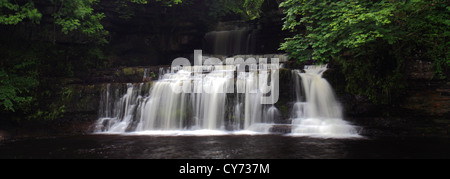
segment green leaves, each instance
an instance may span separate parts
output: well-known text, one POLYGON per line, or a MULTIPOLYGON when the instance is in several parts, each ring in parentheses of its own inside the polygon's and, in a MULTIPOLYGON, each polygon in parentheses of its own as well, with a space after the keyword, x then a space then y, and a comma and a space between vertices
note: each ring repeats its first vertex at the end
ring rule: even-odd
POLYGON ((216 18, 219 18, 228 15, 232 14, 235 15, 240 15, 242 19, 248 20, 252 20, 256 19, 260 17, 261 9, 262 6, 264 2, 264 0, 212 0, 207 2, 207 6, 209 7, 209 16, 216 18))
MULTIPOLYGON (((62 97, 70 96, 70 91, 66 90, 60 91, 63 78, 74 77, 77 72, 87 73, 92 69, 104 64, 104 44, 109 43, 106 39, 108 33, 101 22, 105 17, 104 8, 99 6, 100 0, 0 0, 0 26, 14 26, 14 28, 5 27, 5 32, 2 32, 0 47, 0 113, 5 114, 17 115, 21 117, 27 116, 31 119, 58 119, 64 112, 64 107, 50 100, 55 100, 55 95, 61 93, 62 97)), ((159 2, 157 5, 166 7, 181 3, 181 0, 119 0, 125 5, 145 6, 145 4, 159 2)))
POLYGON ((0 24, 10 25, 14 25, 19 23, 26 19, 28 19, 35 23, 39 24, 42 17, 42 14, 34 7, 34 3, 31 1, 28 2, 23 5, 16 4, 11 2, 8 0, 0 0, 0 24))
MULTIPOLYGON (((306 34, 300 38, 304 38, 302 47, 308 44, 313 48, 312 59, 326 62, 339 53, 347 49, 357 48, 376 40, 385 36, 384 32, 390 32, 387 30, 381 30, 392 22, 388 19, 393 15, 394 6, 382 3, 378 4, 364 1, 350 1, 352 0, 334 2, 324 1, 311 1, 289 0, 282 3, 280 6, 287 9, 284 11, 286 15, 283 30, 299 31, 299 27, 304 26, 306 29, 306 34)), ((292 47, 283 44, 281 49, 290 52, 305 49, 292 49, 292 47)), ((295 58, 308 59, 310 58, 298 57, 292 56, 295 58)))
POLYGON ((25 106, 29 105, 34 99, 32 96, 29 96, 31 89, 38 85, 37 76, 37 72, 32 70, 35 65, 35 62, 30 60, 31 61, 24 61, 16 65, 8 72, 4 68, 0 68, 0 110, 6 111, 10 111, 14 112, 18 109, 25 110, 25 106))
POLYGON ((55 20, 55 24, 59 25, 61 27, 61 31, 65 34, 78 30, 83 34, 93 37, 98 37, 98 40, 101 41, 102 37, 97 35, 103 35, 107 34, 102 25, 101 20, 106 16, 102 13, 98 13, 94 11, 93 7, 97 0, 61 0, 53 2, 59 7, 52 15, 55 20))
POLYGON ((260 9, 262 5, 264 2, 264 0, 245 0, 243 7, 245 8, 246 15, 247 15, 249 20, 253 20, 259 18, 260 16, 261 11, 260 9))
POLYGON ((285 16, 283 29, 298 33, 292 38, 288 38, 279 48, 288 52, 291 58, 300 61, 313 60, 317 63, 325 63, 335 60, 345 67, 342 71, 346 74, 347 90, 354 93, 368 96, 374 101, 381 103, 388 103, 395 93, 401 91, 403 79, 402 75, 407 61, 418 59, 434 62, 437 76, 444 78, 444 74, 449 68, 449 53, 450 15, 447 0, 437 0, 391 1, 387 0, 373 1, 366 0, 360 1, 347 0, 337 1, 318 0, 314 1, 300 0, 286 0, 279 6, 284 9, 285 16))
MULTIPOLYGON (((165 5, 170 7, 174 5, 182 3, 182 0, 156 0, 156 2, 161 2, 165 4, 165 5)), ((145 1, 147 0, 132 0, 132 2, 135 1, 141 1, 141 4, 145 3, 146 5, 145 1)))
MULTIPOLYGON (((50 12, 53 19, 53 23, 58 26, 61 32, 67 35, 71 33, 76 32, 86 35, 104 44, 106 41, 105 37, 108 33, 101 24, 101 20, 105 17, 104 13, 95 11, 94 7, 100 0, 42 0, 38 1, 34 0, 21 0, 17 1, 9 0, 0 0, 0 24, 11 25, 15 25, 26 20, 28 20, 35 24, 39 24, 43 16, 41 12, 42 11, 50 12), (36 8, 34 2, 41 3, 41 9, 36 8)), ((174 4, 178 4, 182 2, 182 0, 153 0, 159 2, 167 6, 171 6, 174 4)), ((146 4, 150 2, 147 0, 128 0, 121 2, 125 3, 146 4)))
POLYGON ((131 0, 130 2, 138 4, 146 4, 149 2, 146 0, 131 0))
POLYGON ((68 18, 62 19, 61 18, 56 20, 56 24, 62 26, 62 32, 66 34, 67 34, 72 31, 78 29, 81 24, 79 19, 72 19, 68 18))

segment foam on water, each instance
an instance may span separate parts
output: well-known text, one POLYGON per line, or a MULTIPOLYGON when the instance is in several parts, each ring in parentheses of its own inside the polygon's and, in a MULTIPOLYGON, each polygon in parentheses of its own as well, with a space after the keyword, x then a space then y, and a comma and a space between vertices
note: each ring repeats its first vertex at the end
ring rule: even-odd
POLYGON ((105 135, 116 135, 135 136, 219 136, 240 135, 268 135, 271 133, 258 132, 250 130, 229 131, 221 130, 153 130, 149 131, 142 131, 125 133, 113 132, 102 132, 96 133, 94 134, 105 135))

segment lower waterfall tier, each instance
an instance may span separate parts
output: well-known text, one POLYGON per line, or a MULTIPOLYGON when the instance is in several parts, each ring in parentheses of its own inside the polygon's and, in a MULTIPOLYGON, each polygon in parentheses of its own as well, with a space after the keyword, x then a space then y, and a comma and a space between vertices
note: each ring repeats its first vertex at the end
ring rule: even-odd
POLYGON ((292 82, 295 90, 296 102, 292 102, 292 115, 289 124, 275 124, 282 116, 275 104, 265 104, 263 100, 277 91, 271 91, 267 84, 277 80, 274 76, 279 70, 270 70, 266 73, 254 71, 244 72, 237 72, 235 68, 214 69, 206 73, 197 74, 186 70, 179 70, 178 72, 161 74, 161 79, 152 84, 148 83, 120 85, 107 85, 102 95, 98 121, 96 127, 96 132, 105 133, 163 134, 209 134, 214 135, 218 134, 271 133, 280 133, 304 136, 335 137, 359 137, 357 129, 342 119, 342 109, 334 96, 332 88, 321 74, 326 71, 326 66, 307 66, 304 73, 299 70, 292 71, 292 82))

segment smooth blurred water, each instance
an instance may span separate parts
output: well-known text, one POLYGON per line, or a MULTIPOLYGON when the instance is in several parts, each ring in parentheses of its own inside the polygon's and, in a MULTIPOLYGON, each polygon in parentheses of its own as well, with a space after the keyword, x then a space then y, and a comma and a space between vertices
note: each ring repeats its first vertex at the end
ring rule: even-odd
POLYGON ((0 144, 0 158, 22 158, 91 159, 105 159, 109 158, 118 159, 242 159, 341 159, 364 158, 372 159, 385 158, 450 158, 450 140, 442 138, 398 138, 394 137, 371 139, 326 139, 277 135, 231 135, 199 136, 187 135, 181 136, 165 135, 95 135, 30 139, 4 142, 0 144))

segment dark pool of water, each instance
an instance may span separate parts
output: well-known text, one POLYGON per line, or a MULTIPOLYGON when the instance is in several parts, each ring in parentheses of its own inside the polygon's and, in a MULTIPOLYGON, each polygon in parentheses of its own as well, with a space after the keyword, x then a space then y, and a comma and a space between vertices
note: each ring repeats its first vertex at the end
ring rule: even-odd
POLYGON ((89 135, 85 136, 60 137, 35 139, 27 139, 0 143, 0 158, 52 158, 63 159, 67 158, 74 159, 95 159, 99 158, 140 159, 320 159, 377 158, 450 158, 450 140, 442 138, 411 138, 333 139, 320 139, 304 137, 292 137, 279 135, 239 136, 179 136, 175 137, 161 136, 132 136, 110 135, 89 135))

